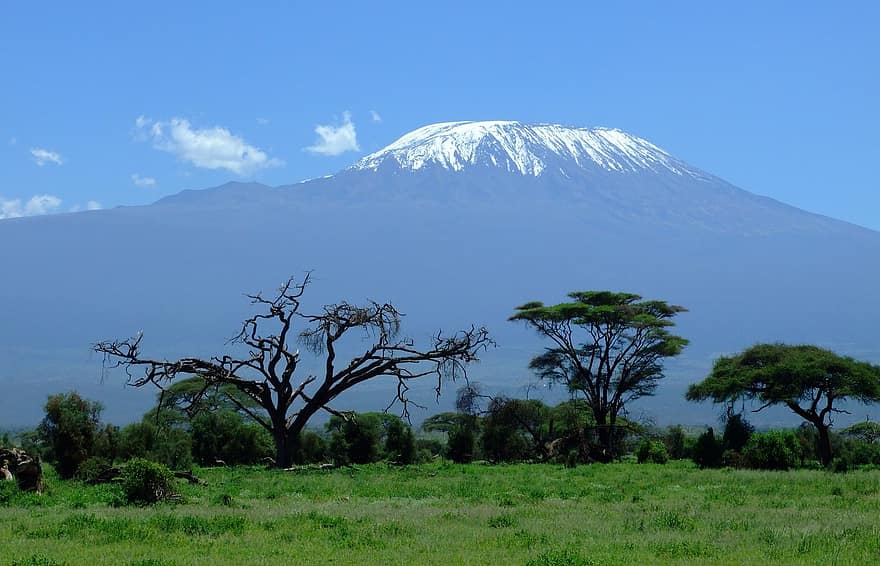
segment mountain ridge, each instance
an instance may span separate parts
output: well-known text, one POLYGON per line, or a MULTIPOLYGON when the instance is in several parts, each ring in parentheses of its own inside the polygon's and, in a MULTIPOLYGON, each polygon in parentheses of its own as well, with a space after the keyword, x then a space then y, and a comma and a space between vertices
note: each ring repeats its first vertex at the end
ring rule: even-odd
MULTIPOLYGON (((337 301, 389 300, 406 313, 405 332, 417 339, 477 323, 489 327, 499 344, 471 374, 492 392, 517 396, 533 378, 527 369, 529 358, 545 346, 536 336, 506 321, 515 306, 531 300, 560 301, 572 290, 615 289, 687 306, 675 330, 692 341, 682 357, 673 364, 657 396, 640 404, 662 424, 666 414, 685 424, 712 422, 715 409, 683 402, 685 385, 704 376, 715 356, 736 351, 761 340, 814 343, 863 359, 880 361, 880 350, 871 338, 880 307, 874 297, 880 282, 880 232, 808 212, 743 190, 714 176, 679 175, 665 167, 625 170, 570 165, 567 177, 550 168, 536 176, 490 162, 473 162, 458 170, 429 165, 413 171, 390 160, 375 169, 345 169, 335 175, 279 187, 235 182, 204 190, 183 191, 150 205, 0 221, 0 252, 0 298, 5 324, 0 326, 0 383, 17 393, 0 397, 0 424, 33 423, 46 394, 74 388, 105 403, 109 420, 130 419, 153 403, 153 391, 123 392, 119 376, 107 379, 88 344, 144 330, 146 348, 157 356, 216 355, 249 310, 242 293, 270 290, 291 275, 315 272, 307 298, 316 307, 337 301)), ((377 385, 339 409, 374 410, 389 400, 377 385)), ((433 403, 432 391, 426 391, 421 403, 433 403)), ((320 371, 303 361, 302 371, 320 371)))

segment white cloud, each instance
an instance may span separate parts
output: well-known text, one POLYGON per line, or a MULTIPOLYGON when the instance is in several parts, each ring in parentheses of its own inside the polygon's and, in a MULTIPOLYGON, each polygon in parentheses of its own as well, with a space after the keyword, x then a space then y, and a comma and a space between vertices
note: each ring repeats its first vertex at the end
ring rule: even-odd
POLYGON ((371 120, 375 123, 380 123, 382 122, 382 118, 380 114, 376 111, 374 110, 370 110, 370 112, 371 120))
POLYGON ((30 152, 36 164, 41 167, 47 163, 54 163, 58 165, 63 165, 63 159, 59 153, 41 148, 31 148, 30 152))
POLYGON ((0 197, 0 219, 13 218, 48 214, 57 211, 62 202, 60 198, 50 195, 37 195, 24 202, 20 199, 5 200, 0 197))
POLYGON ((248 144, 241 138, 232 134, 229 130, 218 126, 201 129, 193 128, 188 120, 175 117, 168 121, 153 121, 140 115, 135 122, 137 133, 142 137, 150 137, 155 148, 174 154, 180 159, 191 163, 197 167, 209 169, 225 169, 238 174, 244 174, 264 168, 283 165, 282 161, 268 157, 266 153, 254 146, 248 144))
POLYGON ((147 176, 142 177, 137 172, 131 175, 132 181, 135 185, 144 187, 145 186, 151 186, 156 185, 157 182, 155 178, 147 176))
POLYGON ((323 125, 316 126, 315 131, 319 138, 313 146, 306 147, 305 150, 314 153, 331 156, 335 156, 348 151, 360 151, 357 141, 355 126, 351 119, 351 114, 346 111, 343 115, 343 124, 339 126, 323 125))

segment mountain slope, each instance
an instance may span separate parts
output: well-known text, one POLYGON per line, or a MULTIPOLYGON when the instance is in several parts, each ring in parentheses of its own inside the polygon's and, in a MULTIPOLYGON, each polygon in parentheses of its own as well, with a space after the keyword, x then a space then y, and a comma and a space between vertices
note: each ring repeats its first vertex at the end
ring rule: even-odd
MULTIPOLYGON (((405 313, 404 330, 420 339, 436 331, 486 323, 501 345, 476 366, 472 376, 492 390, 517 395, 532 378, 525 365, 544 346, 536 336, 506 320, 515 306, 529 300, 561 301, 570 290, 606 288, 636 292, 689 307, 677 329, 692 342, 657 394, 637 407, 663 422, 708 422, 715 410, 682 401, 685 384, 703 377, 714 356, 766 340, 818 343, 858 357, 880 361, 872 326, 880 314, 874 291, 880 286, 880 234, 751 194, 674 158, 652 144, 614 130, 587 130, 493 122, 443 124, 419 129, 334 176, 281 187, 236 183, 201 191, 186 191, 148 206, 0 221, 0 261, 4 267, 0 288, 5 324, 0 327, 0 384, 16 394, 0 396, 0 424, 34 423, 47 393, 75 387, 105 402, 110 419, 131 420, 149 404, 151 395, 124 390, 117 374, 102 385, 101 361, 89 353, 89 344, 101 339, 145 332, 144 347, 158 355, 219 354, 250 306, 241 293, 272 289, 289 275, 314 270, 314 283, 305 298, 312 309, 332 301, 390 300, 405 313)), ((352 401, 354 408, 382 408, 389 392, 373 385, 352 401)))

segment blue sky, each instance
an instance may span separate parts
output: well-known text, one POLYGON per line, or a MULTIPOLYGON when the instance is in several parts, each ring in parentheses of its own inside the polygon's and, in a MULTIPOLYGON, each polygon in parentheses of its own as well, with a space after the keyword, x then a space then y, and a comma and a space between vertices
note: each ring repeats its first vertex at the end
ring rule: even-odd
POLYGON ((748 189, 814 211, 880 229, 880 188, 875 170, 880 152, 880 35, 876 31, 880 10, 875 2, 470 2, 282 2, 4 3, 0 28, 0 216, 148 203, 186 188, 204 188, 232 180, 253 180, 276 185, 333 173, 417 127, 439 121, 495 119, 616 127, 647 139, 692 164, 748 189))

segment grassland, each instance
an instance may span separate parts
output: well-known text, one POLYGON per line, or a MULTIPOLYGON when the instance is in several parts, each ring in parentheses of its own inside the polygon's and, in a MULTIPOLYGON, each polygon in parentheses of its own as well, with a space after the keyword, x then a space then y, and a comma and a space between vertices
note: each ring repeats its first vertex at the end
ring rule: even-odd
POLYGON ((0 491, 0 562, 15 564, 521 564, 544 565, 614 564, 880 564, 880 471, 861 471, 838 475, 820 471, 764 472, 737 470, 701 470, 681 461, 663 466, 628 463, 582 466, 571 470, 555 465, 468 465, 437 464, 399 468, 377 465, 328 471, 284 472, 252 468, 196 470, 209 486, 179 485, 184 501, 151 507, 118 506, 121 497, 115 485, 90 487, 74 482, 62 482, 50 474, 48 492, 41 496, 0 491))

